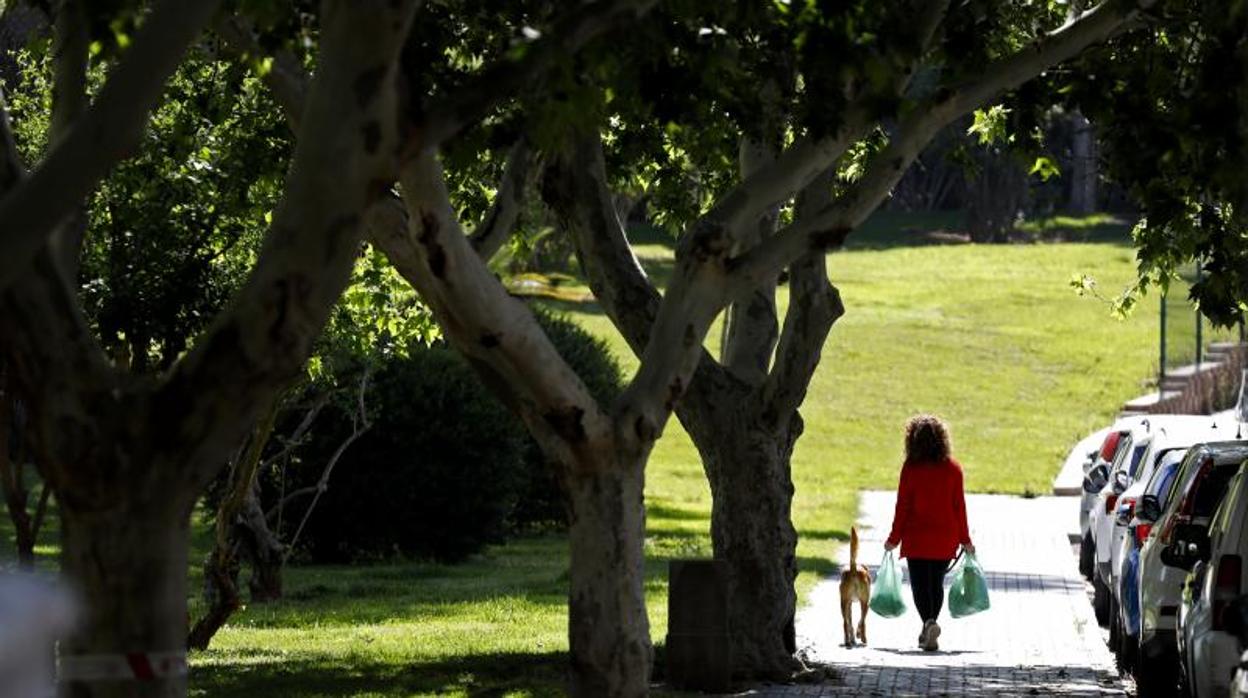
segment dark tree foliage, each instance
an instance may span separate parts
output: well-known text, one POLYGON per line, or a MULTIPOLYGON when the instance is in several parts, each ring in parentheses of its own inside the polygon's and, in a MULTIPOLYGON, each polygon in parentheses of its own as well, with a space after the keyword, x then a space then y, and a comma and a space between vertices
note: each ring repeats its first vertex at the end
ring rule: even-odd
MULTIPOLYGON (((1109 176, 1124 185, 1141 207, 1143 217, 1135 232, 1140 275, 1137 293, 1156 283, 1164 288, 1181 266, 1195 259, 1204 273, 1191 289, 1191 298, 1213 323, 1226 326, 1244 321, 1248 290, 1248 134, 1248 4, 1241 0, 1216 0, 1209 2, 1163 2, 1154 9, 1147 23, 1084 57, 1068 83, 1069 95, 1099 128, 1109 176)), ((1136 296, 1130 295, 1122 301, 1129 306, 1136 296)))
MULTIPOLYGON (((154 114, 137 153, 119 165, 89 199, 79 278, 83 306, 103 344, 119 362, 141 372, 168 368, 221 308, 252 262, 271 209, 276 205, 290 151, 289 131, 263 85, 244 65, 216 60, 201 50, 192 54, 170 80, 163 103, 154 114)), ((28 161, 36 161, 47 145, 47 104, 51 94, 47 45, 38 42, 23 58, 23 82, 8 89, 16 133, 28 161)), ((93 85, 100 82, 106 64, 100 63, 91 74, 93 85)))

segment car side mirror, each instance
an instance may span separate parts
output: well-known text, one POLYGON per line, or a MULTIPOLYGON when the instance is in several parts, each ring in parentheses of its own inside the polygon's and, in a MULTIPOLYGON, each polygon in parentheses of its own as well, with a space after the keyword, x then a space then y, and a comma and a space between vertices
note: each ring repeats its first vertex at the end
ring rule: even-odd
POLYGON ((1102 463, 1091 468, 1085 476, 1083 483, 1083 487, 1084 491, 1090 494, 1095 494, 1100 492, 1104 487, 1108 480, 1108 469, 1106 464, 1102 463))
POLYGON ((1187 570, 1191 570, 1191 562, 1186 554, 1187 548, 1187 542, 1176 538, 1169 544, 1162 548, 1160 552, 1160 558, 1163 563, 1168 566, 1187 570))
POLYGON ((1115 494, 1122 494, 1130 485, 1128 474, 1123 470, 1119 470, 1114 475, 1114 480, 1112 490, 1115 494))
POLYGON ((1161 558, 1164 564, 1191 571, 1197 563, 1207 561, 1210 556, 1210 543, 1207 532, 1200 526, 1189 524, 1184 524, 1176 527, 1171 543, 1161 550, 1161 558))
POLYGON ((1139 501, 1136 508, 1135 516, 1142 521, 1148 523, 1154 523, 1160 518, 1162 513, 1159 500, 1155 495, 1144 495, 1139 501))

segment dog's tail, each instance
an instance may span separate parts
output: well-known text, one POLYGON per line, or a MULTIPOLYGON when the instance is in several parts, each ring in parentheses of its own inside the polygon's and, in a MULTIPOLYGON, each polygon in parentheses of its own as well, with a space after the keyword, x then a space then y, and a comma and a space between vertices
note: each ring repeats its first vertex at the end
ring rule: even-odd
POLYGON ((851 525, 850 542, 850 570, 857 570, 857 557, 859 544, 858 539, 858 535, 855 527, 851 525))

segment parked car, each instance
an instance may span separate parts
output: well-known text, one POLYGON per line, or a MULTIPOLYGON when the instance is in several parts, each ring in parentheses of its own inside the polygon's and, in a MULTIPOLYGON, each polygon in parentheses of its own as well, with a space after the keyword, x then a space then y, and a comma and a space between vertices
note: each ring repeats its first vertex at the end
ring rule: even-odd
POLYGON ((1083 482, 1083 488, 1086 493, 1094 493, 1088 516, 1088 529, 1085 537, 1091 558, 1091 580, 1094 591, 1093 604, 1097 620, 1102 626, 1108 626, 1110 595, 1102 568, 1107 568, 1110 562, 1110 552, 1108 546, 1109 515, 1114 511, 1118 495, 1125 487, 1118 475, 1124 468, 1128 468, 1143 455, 1144 446, 1136 450, 1132 445, 1134 435, 1146 433, 1152 427, 1149 419, 1136 417, 1116 422, 1109 435, 1101 455, 1112 449, 1109 459, 1098 457, 1097 463, 1091 467, 1083 482))
POLYGON ((1224 698, 1229 695, 1232 676, 1239 663, 1240 649, 1238 640, 1228 627, 1228 605, 1247 591, 1244 587, 1243 561, 1248 555, 1248 459, 1238 469, 1227 486, 1223 497, 1210 522, 1207 534, 1193 529, 1186 538, 1175 537, 1168 550, 1169 557, 1192 570, 1187 579, 1179 612, 1179 630, 1177 638, 1184 683, 1194 698, 1224 698))
POLYGON ((1123 596, 1120 592, 1123 564, 1130 548, 1128 529, 1138 499, 1157 466, 1168 454, 1184 452, 1195 443, 1223 440, 1224 435, 1235 435, 1234 426, 1207 416, 1193 417, 1174 417, 1158 420, 1151 430, 1137 437, 1133 435, 1133 448, 1144 447, 1144 453, 1134 473, 1122 471, 1119 477, 1132 483, 1117 497, 1115 516, 1110 517, 1108 541, 1110 552, 1109 572, 1104 584, 1110 590, 1109 609, 1110 647, 1126 665, 1131 660, 1130 649, 1123 653, 1121 639, 1123 627, 1121 608, 1123 596))
POLYGON ((1242 440, 1195 445, 1187 452, 1164 498, 1150 495, 1141 498, 1135 512, 1139 521, 1153 524, 1139 555, 1139 595, 1141 620, 1136 673, 1140 698, 1150 695, 1172 695, 1179 676, 1176 630, 1179 601, 1188 570, 1179 565, 1183 561, 1171 555, 1176 541, 1198 541, 1203 534, 1207 542, 1208 523, 1231 478, 1248 455, 1248 442, 1242 440))
POLYGON ((1218 440, 1217 422, 1209 416, 1164 414, 1127 419, 1128 428, 1120 438, 1114 459, 1108 467, 1098 465, 1091 468, 1084 489, 1105 479, 1090 511, 1089 530, 1091 534, 1095 565, 1093 570, 1094 606, 1098 621, 1102 626, 1110 627, 1113 598, 1110 591, 1114 583, 1112 575, 1113 554, 1118 542, 1115 538, 1114 523, 1118 500, 1140 475, 1145 463, 1144 455, 1151 443, 1155 433, 1162 429, 1168 429, 1180 439, 1189 438, 1188 444, 1201 440, 1203 435, 1210 434, 1210 440, 1218 440))
POLYGON ((1228 631, 1237 639, 1238 647, 1242 652, 1239 658, 1239 662, 1233 675, 1229 693, 1230 698, 1248 698, 1248 651, 1243 651, 1248 645, 1248 594, 1239 597, 1229 603, 1224 614, 1224 620, 1228 631))
MULTIPOLYGON (((1116 447, 1116 440, 1121 436, 1112 431, 1112 427, 1105 427, 1083 438, 1072 448, 1063 464, 1063 471, 1074 463, 1079 463, 1085 479, 1090 469, 1098 462, 1106 448, 1106 443, 1112 433, 1116 435, 1110 449, 1111 453, 1116 447)), ((1086 489, 1082 492, 1079 520, 1081 538, 1079 564, 1080 572, 1086 578, 1091 579, 1092 561, 1092 552, 1090 534, 1088 529, 1089 511, 1095 498, 1095 493, 1089 493, 1086 489)))
MULTIPOLYGON (((1115 651, 1122 669, 1135 671, 1139 642, 1140 624, 1139 577, 1139 556, 1142 547, 1153 525, 1140 520, 1132 508, 1127 534, 1120 544, 1123 549, 1119 556, 1123 559, 1115 590, 1117 615, 1115 620, 1118 629, 1115 651)), ((1188 449, 1181 448, 1166 451, 1144 484, 1140 496, 1149 495, 1159 498, 1163 510, 1165 505, 1164 498, 1188 449)), ((1111 642, 1115 635, 1111 631, 1111 642)))
POLYGON ((1107 472, 1106 480, 1094 500, 1088 516, 1088 530, 1092 535, 1092 607, 1096 613, 1097 622, 1108 628, 1112 597, 1109 591, 1109 565, 1112 561, 1111 534, 1119 497, 1131 483, 1131 474, 1136 472, 1151 439, 1152 421, 1147 418, 1133 425, 1118 441, 1117 452, 1109 466, 1094 466, 1088 474, 1097 482, 1102 476, 1102 471, 1107 472))

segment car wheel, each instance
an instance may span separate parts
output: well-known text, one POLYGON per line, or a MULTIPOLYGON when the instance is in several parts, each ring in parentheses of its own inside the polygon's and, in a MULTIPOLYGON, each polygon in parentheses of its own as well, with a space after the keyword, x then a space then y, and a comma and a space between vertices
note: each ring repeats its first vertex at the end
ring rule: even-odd
POLYGON ((1136 666, 1136 661, 1138 654, 1138 638, 1130 636, 1123 633, 1120 639, 1120 667, 1121 671, 1134 673, 1136 666))
POLYGON ((1137 694, 1137 698, 1171 698, 1178 695, 1178 683, 1177 668, 1167 661, 1171 657, 1160 657, 1150 661, 1140 662, 1135 670, 1137 694))
POLYGON ((1110 596, 1108 587, 1094 574, 1092 583, 1094 592, 1093 599, 1093 607, 1096 619, 1098 623, 1101 627, 1109 627, 1109 610, 1110 596))
POLYGON ((1121 626, 1118 617, 1117 608, 1117 604, 1111 594, 1109 601, 1108 617, 1109 623, 1109 638, 1108 645, 1110 650, 1116 657, 1120 659, 1121 645, 1121 626))
POLYGON ((1085 579, 1091 580, 1093 575, 1094 553, 1093 543, 1090 531, 1081 538, 1079 552, 1079 570, 1085 579))

